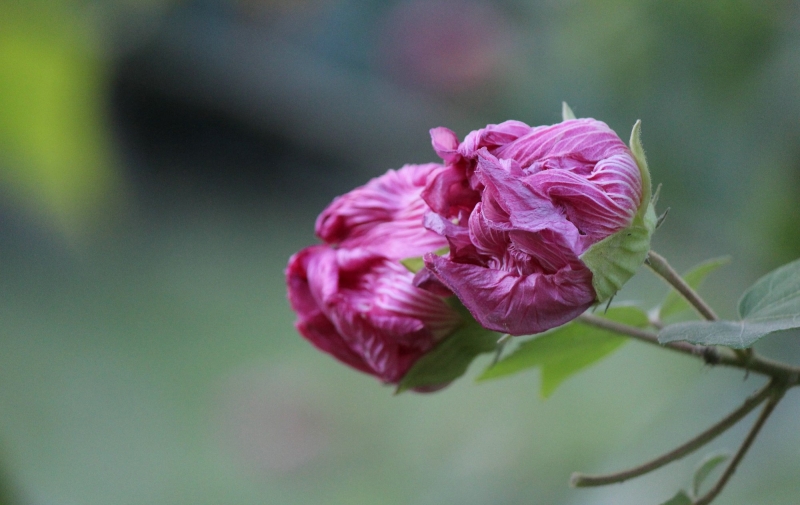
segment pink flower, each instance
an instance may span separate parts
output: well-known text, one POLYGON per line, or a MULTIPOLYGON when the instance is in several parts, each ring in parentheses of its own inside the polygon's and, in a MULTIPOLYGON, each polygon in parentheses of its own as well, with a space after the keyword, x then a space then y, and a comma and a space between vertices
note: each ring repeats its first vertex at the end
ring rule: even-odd
POLYGON ((337 198, 317 219, 317 235, 328 243, 306 248, 291 257, 286 272, 289 302, 298 317, 296 324, 298 331, 316 347, 360 371, 374 375, 387 383, 398 383, 414 363, 461 324, 461 318, 441 297, 412 285, 414 276, 398 261, 438 249, 448 244, 443 237, 424 228, 422 222, 427 207, 420 196, 428 175, 441 165, 408 165, 397 171, 392 170, 347 194, 337 198))
POLYGON ((472 132, 460 143, 453 132, 445 128, 431 130, 433 147, 446 163, 429 177, 423 196, 433 211, 426 216, 426 227, 447 238, 450 246, 449 257, 425 254, 425 267, 459 298, 480 324, 487 328, 515 335, 538 333, 565 323, 579 315, 597 301, 592 272, 580 258, 591 246, 631 225, 643 198, 642 175, 630 150, 606 124, 592 119, 580 119, 534 128, 517 121, 509 121, 472 132))

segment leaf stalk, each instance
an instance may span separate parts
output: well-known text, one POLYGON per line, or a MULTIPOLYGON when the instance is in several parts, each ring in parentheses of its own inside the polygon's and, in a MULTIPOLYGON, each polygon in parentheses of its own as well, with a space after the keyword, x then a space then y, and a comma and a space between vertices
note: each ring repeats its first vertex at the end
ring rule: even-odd
POLYGON ((687 284, 684 280, 671 266, 664 257, 650 249, 645 263, 658 275, 674 288, 704 319, 711 321, 715 321, 719 319, 713 310, 697 293, 692 287, 687 284))
POLYGON ((588 487, 599 486, 617 483, 646 474, 687 455, 707 444, 733 426, 772 395, 774 390, 773 382, 771 382, 750 397, 739 407, 724 418, 706 430, 674 449, 645 463, 624 471, 600 475, 588 475, 576 472, 571 476, 570 484, 575 487, 588 487))
POLYGON ((734 473, 743 458, 759 433, 761 429, 783 396, 786 390, 786 386, 775 387, 774 383, 770 383, 769 388, 770 398, 735 455, 724 471, 722 475, 711 490, 693 502, 693 505, 706 505, 713 501, 722 490, 734 473))

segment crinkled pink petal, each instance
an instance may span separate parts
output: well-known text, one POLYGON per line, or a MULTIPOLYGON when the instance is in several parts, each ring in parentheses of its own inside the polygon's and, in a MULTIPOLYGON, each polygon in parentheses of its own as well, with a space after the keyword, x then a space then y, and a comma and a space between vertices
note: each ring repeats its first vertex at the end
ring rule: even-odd
POLYGON ((523 272, 540 272, 551 273, 568 266, 575 267, 581 263, 572 243, 566 241, 564 235, 551 229, 546 229, 535 232, 530 232, 523 230, 513 230, 508 233, 511 244, 510 247, 517 256, 531 259, 534 265, 532 269, 519 269, 523 272))
POLYGON ((523 182, 524 175, 514 160, 498 160, 484 149, 478 152, 478 174, 486 187, 482 199, 484 210, 495 209, 486 216, 495 221, 506 220, 508 225, 504 228, 517 228, 532 231, 556 228, 573 236, 578 234, 574 226, 569 226, 562 212, 547 198, 535 192, 523 182))
POLYGON ((431 271, 426 268, 421 268, 415 275, 412 282, 414 286, 438 296, 445 297, 453 296, 453 294, 431 271))
POLYGON ((495 148, 506 145, 531 132, 531 127, 521 121, 510 120, 499 124, 493 125, 471 132, 458 147, 458 152, 466 158, 473 158, 479 150, 483 148, 487 148, 491 151, 495 148))
POLYGON ((307 274, 308 260, 315 255, 323 253, 328 249, 324 246, 312 246, 297 253, 290 258, 286 272, 288 296, 291 307, 297 314, 297 320, 295 325, 299 333, 319 349, 333 356, 351 367, 366 373, 374 372, 358 354, 351 349, 341 336, 329 318, 325 315, 311 291, 310 284, 307 274))
POLYGON ((436 169, 430 176, 426 187, 421 194, 422 198, 433 211, 444 216, 453 217, 463 211, 470 211, 480 199, 480 193, 472 189, 463 164, 452 164, 436 169))
POLYGON ((466 223, 457 225, 451 221, 431 212, 425 215, 424 223, 427 228, 446 238, 449 246, 451 255, 461 255, 466 251, 473 252, 475 247, 471 241, 466 223))
POLYGON ((595 163, 616 154, 629 154, 628 148, 610 128, 602 122, 588 118, 566 121, 545 127, 531 128, 529 133, 494 150, 492 154, 503 159, 515 159, 528 173, 534 173, 543 169, 551 159, 557 162, 550 168, 587 170, 595 163))
POLYGON ((430 130, 431 140, 434 151, 447 163, 455 163, 460 157, 457 150, 459 145, 458 139, 455 133, 450 129, 443 127, 438 127, 430 130))
POLYGON ((442 238, 422 227, 422 219, 428 208, 420 195, 429 175, 443 166, 436 164, 420 165, 407 165, 399 170, 390 170, 382 176, 372 179, 369 183, 335 199, 318 217, 316 225, 317 235, 328 244, 339 244, 349 247, 379 247, 384 256, 400 259, 407 257, 420 256, 426 252, 438 249, 446 245, 442 238))
POLYGON ((569 219, 586 237, 584 241, 587 245, 581 248, 580 253, 588 246, 612 234, 630 224, 637 209, 639 196, 636 191, 636 185, 642 182, 632 174, 638 174, 638 169, 629 155, 616 155, 595 165, 595 174, 602 174, 607 180, 613 177, 614 181, 607 185, 602 184, 602 178, 588 178, 566 170, 545 170, 525 178, 525 183, 538 192, 545 195, 563 210, 569 219))
POLYGON ((483 204, 479 203, 471 215, 468 228, 470 241, 475 246, 476 255, 475 259, 483 263, 489 261, 496 268, 515 268, 514 264, 507 264, 510 241, 508 235, 509 228, 501 228, 492 226, 493 222, 486 218, 483 208, 483 204))
POLYGON ((594 303, 595 293, 591 286, 592 273, 585 267, 577 270, 566 268, 553 274, 535 274, 519 276, 507 271, 482 267, 470 264, 456 263, 429 253, 425 258, 426 266, 446 285, 451 289, 481 325, 489 329, 514 335, 539 333, 563 324, 577 317, 594 303))
POLYGON ((287 270, 287 281, 291 306, 298 314, 297 330, 317 347, 359 370, 375 375, 385 382, 397 383, 418 359, 460 324, 460 317, 440 297, 412 285, 413 275, 396 261, 384 257, 367 248, 335 248, 325 245, 308 247, 292 257, 287 270))

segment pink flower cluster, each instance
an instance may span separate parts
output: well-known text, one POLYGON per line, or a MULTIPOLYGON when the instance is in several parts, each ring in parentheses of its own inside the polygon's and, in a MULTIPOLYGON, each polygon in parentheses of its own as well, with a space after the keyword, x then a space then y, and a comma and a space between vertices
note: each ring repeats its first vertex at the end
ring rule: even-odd
POLYGON ((550 126, 531 127, 515 120, 471 132, 462 142, 446 127, 431 130, 433 147, 445 164, 409 165, 388 173, 337 199, 317 218, 316 233, 325 243, 302 250, 290 259, 287 274, 289 300, 298 317, 296 327, 315 346, 353 367, 391 383, 398 383, 412 365, 464 322, 445 300, 455 295, 482 327, 514 336, 541 332, 568 322, 597 302, 592 271, 580 258, 593 245, 630 225, 643 199, 643 180, 631 151, 604 123, 591 119, 577 119, 550 126), (423 256, 425 268, 414 276, 400 260, 423 256), (445 246, 449 252, 438 255, 445 246))

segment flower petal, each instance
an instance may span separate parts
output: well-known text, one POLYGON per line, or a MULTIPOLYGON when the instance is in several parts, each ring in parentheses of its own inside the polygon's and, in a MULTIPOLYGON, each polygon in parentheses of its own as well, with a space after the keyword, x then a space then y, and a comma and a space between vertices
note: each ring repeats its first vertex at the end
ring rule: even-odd
POLYGON ((428 253, 425 257, 426 266, 446 285, 451 289, 481 325, 489 329, 514 335, 522 335, 542 332, 570 321, 590 307, 596 298, 591 285, 591 272, 584 268, 576 270, 566 268, 553 274, 535 274, 519 276, 507 271, 454 262, 428 253))
POLYGON ((442 238, 422 227, 422 219, 428 208, 420 195, 429 175, 443 166, 436 164, 421 165, 407 165, 399 170, 390 170, 382 176, 372 179, 369 183, 335 199, 319 216, 316 223, 316 232, 321 239, 330 244, 339 244, 351 247, 378 247, 385 256, 399 259, 416 256, 438 249, 446 245, 442 238))

